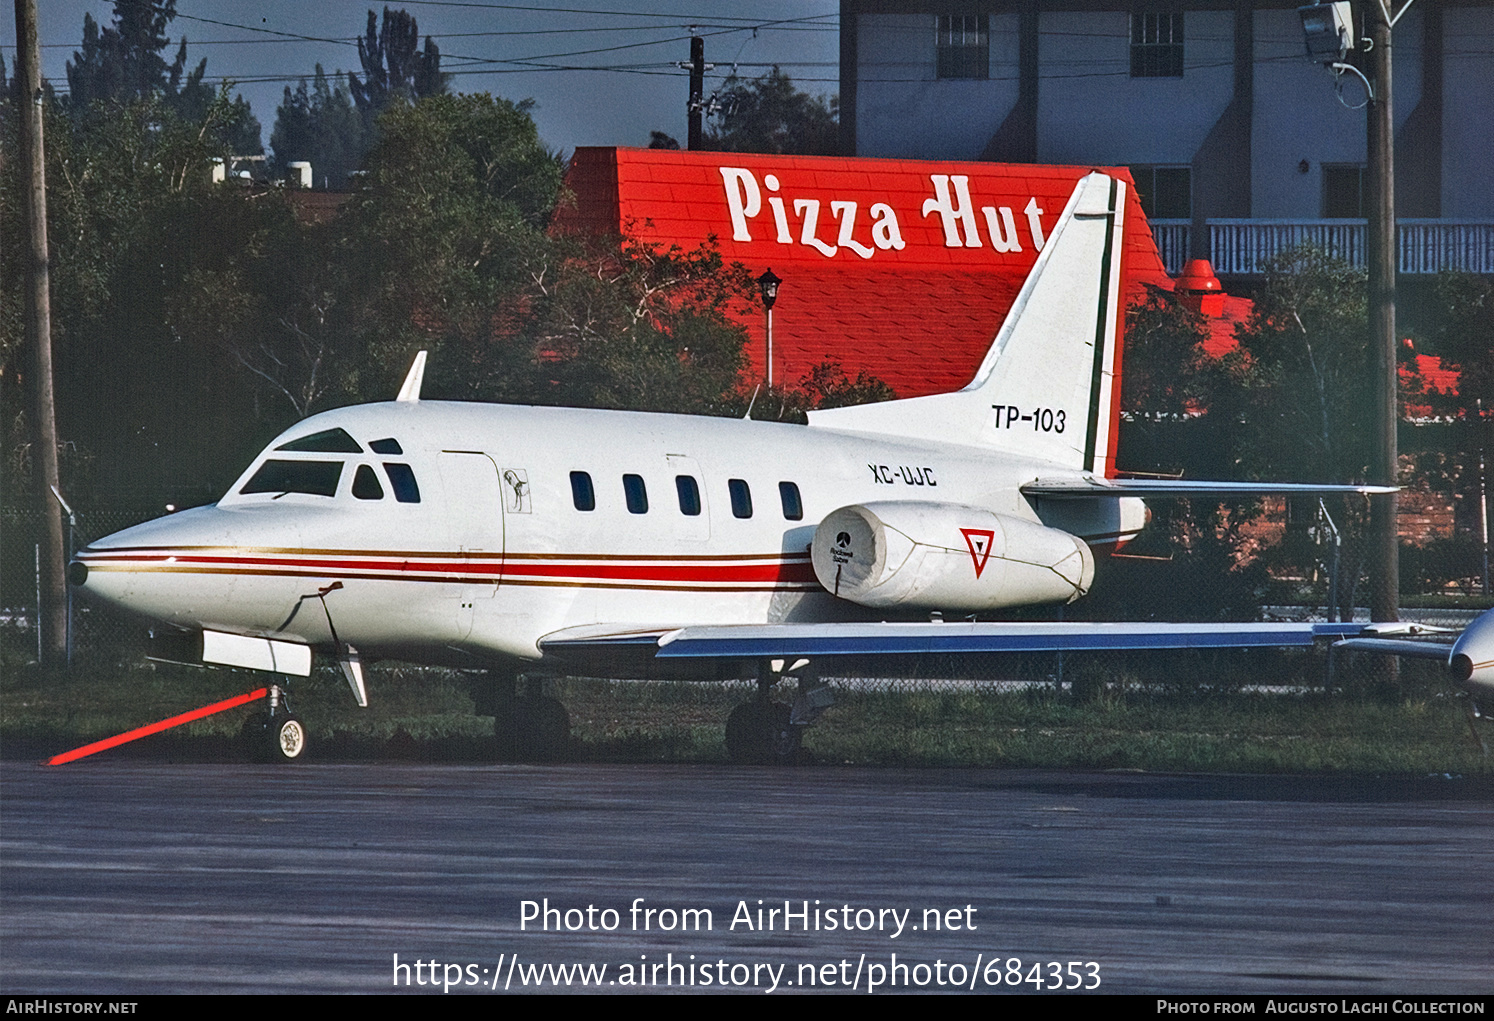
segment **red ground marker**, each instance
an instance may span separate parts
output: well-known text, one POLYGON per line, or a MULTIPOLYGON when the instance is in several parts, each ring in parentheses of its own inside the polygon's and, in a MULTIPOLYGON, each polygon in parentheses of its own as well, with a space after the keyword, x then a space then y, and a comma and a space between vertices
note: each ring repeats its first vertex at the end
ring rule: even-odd
POLYGON ((55 756, 47 761, 47 765, 61 765, 134 740, 145 737, 223 711, 243 705, 266 696, 268 688, 261 688, 254 691, 178 715, 162 721, 144 726, 113 737, 107 738, 55 756))

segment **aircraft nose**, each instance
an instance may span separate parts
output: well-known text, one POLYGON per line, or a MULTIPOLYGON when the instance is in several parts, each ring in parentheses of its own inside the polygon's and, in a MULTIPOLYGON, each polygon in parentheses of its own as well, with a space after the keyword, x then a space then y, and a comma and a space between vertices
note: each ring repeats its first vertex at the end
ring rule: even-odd
POLYGON ((207 587, 185 579, 179 572, 179 561, 192 552, 220 548, 231 543, 231 526, 224 513, 211 506, 173 514, 140 524, 98 539, 79 551, 67 568, 67 580, 80 594, 158 620, 174 619, 204 601, 207 587), (196 587, 205 588, 203 593, 195 592, 196 587))

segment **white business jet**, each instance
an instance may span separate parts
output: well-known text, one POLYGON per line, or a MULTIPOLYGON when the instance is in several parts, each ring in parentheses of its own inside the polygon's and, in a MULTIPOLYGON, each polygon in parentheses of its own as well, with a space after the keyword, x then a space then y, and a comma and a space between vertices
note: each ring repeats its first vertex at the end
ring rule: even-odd
MULTIPOLYGON (((187 640, 174 657, 307 676, 315 652, 338 659, 360 705, 367 703, 361 662, 383 658, 492 670, 497 729, 534 754, 566 738, 564 708, 541 699, 512 699, 518 672, 714 678, 757 674, 764 693, 728 719, 728 746, 739 759, 791 756, 802 729, 828 701, 816 666, 835 657, 1080 649, 1312 644, 1315 638, 1357 631, 1353 625, 1000 623, 977 620, 1009 608, 1076 601, 1092 587, 1095 552, 1133 537, 1147 520, 1142 496, 1389 491, 1365 486, 1300 486, 1113 479, 1124 183, 1096 172, 1079 182, 973 381, 959 392, 811 413, 808 426, 688 416, 420 400, 425 353, 419 355, 395 401, 344 408, 307 418, 270 443, 218 503, 141 524, 92 543, 70 564, 70 579, 81 591, 157 621, 156 634, 187 640), (770 702, 766 690, 785 673, 801 682, 793 707, 770 702)), ((274 684, 263 728, 274 755, 295 759, 305 748, 305 731, 274 684)), ((1488 686, 1493 656, 1482 655, 1475 679, 1488 686)))

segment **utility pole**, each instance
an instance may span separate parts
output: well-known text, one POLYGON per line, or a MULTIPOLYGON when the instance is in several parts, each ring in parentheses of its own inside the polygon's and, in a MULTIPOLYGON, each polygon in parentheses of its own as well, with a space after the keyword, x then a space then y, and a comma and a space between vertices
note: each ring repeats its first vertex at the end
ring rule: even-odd
MULTIPOLYGON (((1371 0, 1361 6, 1366 14, 1373 96, 1367 108, 1367 160, 1370 180, 1367 237, 1370 342, 1374 377, 1373 398, 1377 410, 1371 483, 1393 486, 1398 484, 1398 383, 1396 333, 1396 223, 1394 205, 1394 138, 1392 65, 1392 17, 1382 0, 1371 0)), ((1371 533, 1372 555, 1371 618, 1377 622, 1398 620, 1398 496, 1393 493, 1371 497, 1371 533)))
POLYGON ((53 495, 59 488, 58 447, 54 411, 49 289, 49 272, 43 134, 43 95, 40 76, 36 0, 15 0, 17 35, 17 77, 21 85, 19 116, 23 119, 20 134, 21 161, 30 173, 25 195, 26 221, 29 238, 26 297, 27 340, 33 352, 32 390, 33 400, 33 464, 36 505, 45 524, 40 558, 39 607, 42 663, 49 666, 64 663, 67 656, 67 604, 62 523, 53 495))
POLYGON ((704 105, 703 88, 706 65, 704 59, 704 42, 703 37, 691 34, 691 56, 688 68, 690 72, 689 87, 687 150, 699 151, 703 143, 703 115, 704 105))

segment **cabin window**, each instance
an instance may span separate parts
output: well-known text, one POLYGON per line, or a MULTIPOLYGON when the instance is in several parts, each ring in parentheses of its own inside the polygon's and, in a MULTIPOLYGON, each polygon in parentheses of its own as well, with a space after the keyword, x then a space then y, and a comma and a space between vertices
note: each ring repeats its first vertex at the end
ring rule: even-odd
POLYGON ((779 484, 779 488, 784 518, 788 520, 797 521, 803 519, 803 509, 799 489, 795 483, 782 480, 779 484))
POLYGON ((341 427, 308 435, 288 442, 279 446, 276 450, 311 452, 351 453, 362 453, 362 447, 341 427))
POLYGON ((753 512, 750 490, 746 481, 739 479, 731 479, 728 483, 729 492, 733 515, 737 518, 742 519, 750 518, 753 512))
POLYGON ((403 453, 401 446, 397 440, 393 438, 385 438, 372 441, 369 444, 370 449, 376 453, 391 455, 402 455, 403 453))
POLYGON ((687 516, 698 516, 701 512, 701 504, 699 488, 697 481, 693 476, 679 474, 676 478, 676 485, 681 513, 687 516))
POLYGON ((648 510, 648 502, 645 483, 642 477, 636 474, 624 474, 623 479, 627 510, 634 514, 645 514, 648 510))
POLYGON ((589 512, 594 510, 596 505, 593 484, 589 473, 582 471, 572 471, 569 476, 571 485, 574 506, 578 511, 589 512))
POLYGON ((301 493, 330 497, 335 496, 343 466, 341 461, 268 460, 262 465, 240 491, 243 494, 272 493, 283 495, 287 493, 301 493))
POLYGON ((381 500, 384 496, 384 490, 372 468, 367 465, 360 465, 357 469, 351 489, 352 495, 356 498, 362 500, 381 500))
POLYGON ((409 465, 401 463, 393 463, 385 462, 384 467, 388 475, 397 501, 404 503, 420 503, 420 495, 415 476, 409 465))

